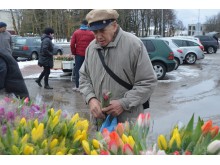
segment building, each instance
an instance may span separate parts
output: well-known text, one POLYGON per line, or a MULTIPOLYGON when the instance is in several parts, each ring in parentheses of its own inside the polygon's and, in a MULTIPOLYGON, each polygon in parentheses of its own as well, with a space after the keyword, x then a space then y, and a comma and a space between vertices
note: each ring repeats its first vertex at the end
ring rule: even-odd
POLYGON ((198 23, 196 24, 188 24, 188 36, 203 35, 205 35, 206 28, 205 24, 198 23))
MULTIPOLYGON (((7 31, 8 31, 12 34, 16 34, 16 33, 13 26, 13 22, 12 18, 11 11, 6 9, 1 9, 0 12, 0 22, 5 22, 7 25, 7 31)), ((14 14, 15 22, 18 23, 18 19, 16 14, 14 14)))

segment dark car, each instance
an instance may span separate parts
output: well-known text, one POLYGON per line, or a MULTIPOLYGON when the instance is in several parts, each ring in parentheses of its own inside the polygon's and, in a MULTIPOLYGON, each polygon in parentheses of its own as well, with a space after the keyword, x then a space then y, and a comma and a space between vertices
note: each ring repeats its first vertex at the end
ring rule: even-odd
POLYGON ((159 80, 163 79, 167 72, 170 72, 174 70, 175 69, 174 54, 171 49, 163 40, 157 39, 144 38, 140 38, 144 44, 148 52, 148 54, 150 58, 154 69, 159 80))
POLYGON ((219 45, 218 46, 218 41, 214 38, 211 36, 199 35, 194 37, 198 38, 199 38, 199 39, 201 43, 204 47, 204 50, 209 54, 216 53, 217 50, 219 45))
MULTIPOLYGON (((41 38, 39 37, 26 37, 14 36, 16 37, 12 37, 13 43, 13 50, 12 55, 16 60, 19 57, 29 58, 27 59, 31 60, 37 60, 39 56, 40 52, 41 42, 41 38)), ((63 53, 63 48, 61 46, 54 44, 54 48, 53 53, 55 55, 62 55, 63 53)))

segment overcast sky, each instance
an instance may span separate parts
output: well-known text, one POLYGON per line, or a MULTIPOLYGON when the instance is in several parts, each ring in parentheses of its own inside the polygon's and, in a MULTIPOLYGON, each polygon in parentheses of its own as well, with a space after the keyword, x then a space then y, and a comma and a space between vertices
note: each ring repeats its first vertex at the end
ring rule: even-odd
POLYGON ((208 18, 218 14, 220 11, 220 9, 175 9, 177 17, 177 19, 181 20, 186 28, 188 27, 188 24, 193 24, 198 22, 198 19, 200 23, 204 23, 207 19, 208 18))

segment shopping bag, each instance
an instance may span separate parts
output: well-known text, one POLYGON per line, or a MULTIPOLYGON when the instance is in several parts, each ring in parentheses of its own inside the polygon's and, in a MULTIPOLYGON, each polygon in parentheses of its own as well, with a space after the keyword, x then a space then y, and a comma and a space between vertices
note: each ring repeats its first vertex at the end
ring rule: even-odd
POLYGON ((117 117, 113 117, 110 115, 108 115, 105 120, 102 124, 101 129, 100 127, 100 132, 102 132, 105 127, 109 132, 112 132, 115 128, 117 125, 117 117))

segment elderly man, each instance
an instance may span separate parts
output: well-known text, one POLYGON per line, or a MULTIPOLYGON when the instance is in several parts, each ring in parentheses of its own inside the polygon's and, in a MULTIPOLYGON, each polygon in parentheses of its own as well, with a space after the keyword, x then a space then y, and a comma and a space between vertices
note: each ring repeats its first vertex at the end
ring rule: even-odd
POLYGON ((131 33, 126 32, 121 29, 117 22, 119 15, 116 10, 91 10, 86 17, 89 26, 89 30, 93 31, 95 35, 95 40, 92 41, 86 50, 85 60, 80 70, 80 91, 85 98, 85 102, 89 104, 90 111, 93 117, 103 119, 106 117, 106 113, 117 118, 119 122, 124 122, 127 120, 135 120, 139 114, 144 112, 143 104, 149 99, 157 84, 157 78, 154 71, 146 49, 141 40, 131 33), (132 88, 128 88, 120 84, 113 78, 109 74, 104 67, 99 54, 103 55, 104 62, 109 68, 113 72, 123 81, 132 88), (106 107, 101 107, 102 93, 107 90, 112 93, 110 104, 106 107))
POLYGON ((6 51, 8 55, 9 54, 12 55, 12 39, 11 34, 7 31, 6 30, 7 24, 3 22, 0 22, 0 48, 6 51))

